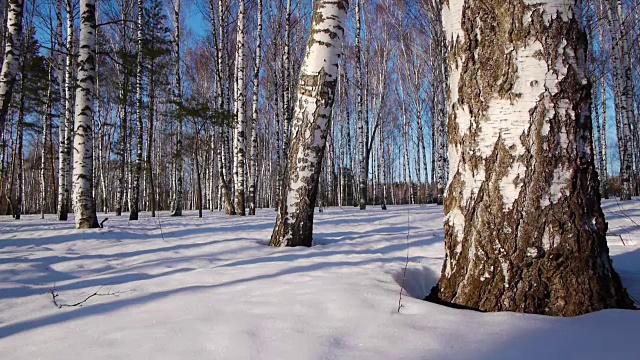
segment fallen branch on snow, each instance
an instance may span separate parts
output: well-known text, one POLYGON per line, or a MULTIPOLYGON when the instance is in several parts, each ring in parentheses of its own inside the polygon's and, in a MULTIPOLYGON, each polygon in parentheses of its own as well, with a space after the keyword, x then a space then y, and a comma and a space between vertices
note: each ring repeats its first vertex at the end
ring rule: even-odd
POLYGON ((56 291, 55 283, 53 288, 47 292, 52 295, 52 301, 54 305, 58 308, 69 307, 82 307, 87 301, 93 297, 100 296, 118 296, 118 293, 113 293, 109 292, 105 293, 100 293, 100 291, 104 286, 100 286, 95 292, 88 296, 83 300, 73 304, 67 304, 61 303, 56 299, 60 296, 56 291))

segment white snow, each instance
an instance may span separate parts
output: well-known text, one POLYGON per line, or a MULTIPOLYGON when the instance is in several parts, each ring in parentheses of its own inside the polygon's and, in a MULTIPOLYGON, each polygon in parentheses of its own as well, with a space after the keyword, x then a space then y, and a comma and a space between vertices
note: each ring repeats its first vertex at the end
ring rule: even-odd
MULTIPOLYGON (((104 229, 75 231, 72 222, 57 222, 54 217, 27 216, 19 221, 0 216, 0 355, 4 359, 435 359, 638 359, 640 347, 636 339, 640 329, 640 311, 608 310, 568 319, 510 313, 484 313, 447 308, 420 300, 436 282, 443 262, 442 207, 430 206, 390 207, 389 211, 330 208, 316 215, 314 248, 275 248, 267 246, 276 214, 271 210, 258 210, 257 217, 231 217, 207 211, 201 220, 191 211, 181 218, 172 218, 164 211, 159 219, 144 217, 138 222, 128 222, 126 214, 121 217, 109 216, 104 229), (55 285, 61 303, 79 302, 103 286, 100 292, 114 295, 92 297, 81 307, 56 309, 48 292, 55 285), (404 277, 403 307, 397 314, 398 294, 404 277), (405 277, 403 271, 408 250, 409 260, 405 277)), ((640 298, 640 201, 625 202, 607 201, 604 206, 612 235, 608 238, 614 264, 633 297, 640 298)))

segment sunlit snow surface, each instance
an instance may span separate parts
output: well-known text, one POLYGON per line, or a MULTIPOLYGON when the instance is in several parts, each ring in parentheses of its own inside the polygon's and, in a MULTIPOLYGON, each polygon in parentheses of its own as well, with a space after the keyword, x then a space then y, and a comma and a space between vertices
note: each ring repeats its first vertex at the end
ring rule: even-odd
MULTIPOLYGON (((383 213, 377 206, 361 212, 354 208, 330 208, 316 215, 314 248, 274 248, 266 246, 276 214, 270 210, 259 210, 256 217, 229 217, 217 212, 206 212, 202 220, 193 211, 181 218, 172 218, 164 211, 159 219, 151 219, 145 212, 139 222, 128 222, 126 214, 119 218, 109 214, 104 230, 74 231, 72 222, 57 222, 53 216, 28 216, 19 221, 0 216, 0 359, 451 359, 639 359, 640 312, 610 310, 570 319, 507 313, 486 314, 446 308, 414 298, 424 297, 439 275, 443 258, 442 206, 396 206, 383 213), (92 297, 82 307, 56 308, 49 293, 55 283, 59 303, 77 303, 98 290, 109 295, 92 297), (399 289, 408 249, 409 258, 401 311, 397 313, 399 289)), ((612 233, 621 236, 608 236, 613 262, 633 297, 640 299, 640 218, 640 199, 627 202, 607 201, 603 204, 612 233)))

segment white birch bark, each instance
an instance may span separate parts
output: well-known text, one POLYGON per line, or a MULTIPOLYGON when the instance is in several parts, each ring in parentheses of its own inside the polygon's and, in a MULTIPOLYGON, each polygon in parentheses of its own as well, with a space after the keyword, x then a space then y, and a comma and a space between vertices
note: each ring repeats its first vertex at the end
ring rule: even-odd
POLYGON ((80 27, 79 50, 75 116, 73 177, 75 222, 78 229, 99 227, 96 217, 93 194, 93 131, 95 72, 95 57, 96 25, 95 0, 80 0, 80 27))
POLYGON ((143 59, 143 53, 142 49, 143 41, 143 30, 142 26, 143 16, 143 0, 137 0, 138 7, 137 30, 137 59, 136 82, 136 125, 137 129, 136 154, 135 172, 133 181, 132 196, 132 205, 130 212, 129 220, 138 220, 139 205, 140 181, 142 173, 143 149, 143 134, 144 130, 143 126, 142 111, 143 102, 142 95, 143 59))
POLYGON ((359 176, 358 180, 359 198, 359 206, 360 210, 366 209, 367 199, 367 165, 365 157, 367 139, 365 138, 363 112, 363 101, 364 83, 362 75, 362 60, 361 37, 361 21, 360 0, 356 0, 355 8, 356 24, 355 52, 356 52, 355 74, 356 78, 355 80, 357 85, 356 110, 358 138, 358 147, 357 151, 358 155, 359 176))
POLYGON ((0 134, 4 129, 9 108, 11 102, 14 84, 16 80, 16 76, 20 62, 20 53, 22 38, 22 29, 24 0, 8 0, 8 8, 6 26, 6 34, 5 41, 4 56, 0 73, 0 134))
POLYGON ((614 93, 616 105, 616 115, 620 119, 617 123, 618 144, 620 157, 620 175, 621 187, 620 200, 630 200, 632 192, 633 160, 632 149, 632 133, 631 124, 633 120, 633 110, 631 88, 631 68, 628 61, 628 54, 627 39, 623 31, 621 24, 621 4, 620 0, 614 0, 610 2, 607 12, 612 36, 612 51, 614 54, 614 93))
POLYGON ((246 101, 245 78, 244 44, 245 34, 245 0, 240 0, 238 14, 236 53, 236 74, 237 78, 236 87, 236 101, 237 123, 235 134, 235 141, 234 146, 236 161, 234 165, 236 170, 235 184, 236 192, 235 206, 237 215, 246 216, 245 205, 245 194, 244 190, 246 181, 245 167, 246 159, 246 136, 247 124, 245 106, 246 101))
POLYGON ((181 216, 183 208, 184 175, 183 172, 183 121, 181 111, 178 104, 182 103, 181 59, 180 40, 180 22, 181 0, 173 0, 174 30, 175 74, 174 94, 173 94, 175 103, 174 107, 177 119, 177 126, 175 155, 176 177, 174 207, 172 216, 181 216))
POLYGON ((251 126, 251 134, 250 141, 251 145, 250 158, 250 174, 249 197, 249 215, 255 215, 256 202, 258 155, 258 141, 257 137, 258 115, 258 96, 260 72, 262 44, 263 0, 258 0, 258 16, 256 32, 256 51, 253 78, 252 109, 251 126))
POLYGON ((586 39, 574 13, 577 5, 575 0, 549 0, 545 1, 497 0, 481 3, 474 0, 451 0, 443 10, 443 21, 449 43, 449 85, 448 114, 450 175, 445 202, 445 259, 440 280, 430 294, 430 299, 488 311, 515 311, 553 315, 572 316, 609 307, 631 308, 632 303, 611 264, 605 237, 607 226, 600 206, 591 137, 590 86, 585 73, 586 39))
POLYGON ((44 215, 46 210, 46 203, 47 195, 46 188, 47 178, 46 174, 47 168, 47 144, 49 129, 49 124, 51 120, 52 108, 52 93, 54 90, 54 73, 55 55, 51 64, 49 64, 48 72, 47 93, 46 102, 44 107, 45 111, 45 115, 43 116, 42 135, 42 145, 40 169, 40 209, 41 219, 44 219, 44 215))
MULTIPOLYGON (((58 190, 57 207, 58 220, 62 221, 67 220, 67 216, 68 210, 65 195, 65 190, 67 182, 66 173, 64 170, 67 158, 65 153, 66 147, 67 131, 65 117, 66 112, 65 107, 66 91, 64 70, 65 68, 65 61, 61 52, 58 52, 56 62, 60 101, 58 105, 59 132, 58 163, 58 190)), ((62 47, 62 8, 63 4, 62 0, 57 0, 56 5, 56 39, 60 47, 62 47)))
POLYGON ((292 138, 288 162, 290 166, 283 183, 287 185, 285 203, 285 212, 278 215, 270 243, 273 246, 310 246, 312 242, 313 216, 318 189, 318 184, 335 95, 341 49, 348 6, 348 0, 318 0, 315 5, 308 43, 300 73, 297 101, 292 124, 292 138))

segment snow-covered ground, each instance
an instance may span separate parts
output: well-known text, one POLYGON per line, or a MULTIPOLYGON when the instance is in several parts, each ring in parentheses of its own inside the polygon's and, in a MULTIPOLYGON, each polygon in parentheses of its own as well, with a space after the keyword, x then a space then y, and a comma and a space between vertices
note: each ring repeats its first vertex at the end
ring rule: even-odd
MULTIPOLYGON (((218 212, 207 212, 201 220, 194 211, 179 219, 162 212, 159 219, 144 217, 136 223, 110 215, 103 230, 75 231, 72 222, 56 222, 54 217, 26 216, 22 221, 0 216, 0 359, 440 359, 640 359, 640 311, 607 310, 575 318, 555 318, 514 313, 483 313, 447 308, 420 300, 437 280, 443 259, 442 208, 431 205, 394 207, 384 213, 375 206, 364 212, 351 208, 329 208, 316 216, 314 248, 272 248, 267 246, 275 216, 272 210, 259 210, 256 217, 228 217, 218 212), (52 290, 59 304, 74 304, 97 292, 81 306, 58 308, 52 303, 52 290), (407 251, 409 258, 400 313, 398 303, 407 251)), ((640 200, 623 203, 607 201, 603 204, 612 235, 608 237, 614 264, 634 299, 640 298, 640 200)))

